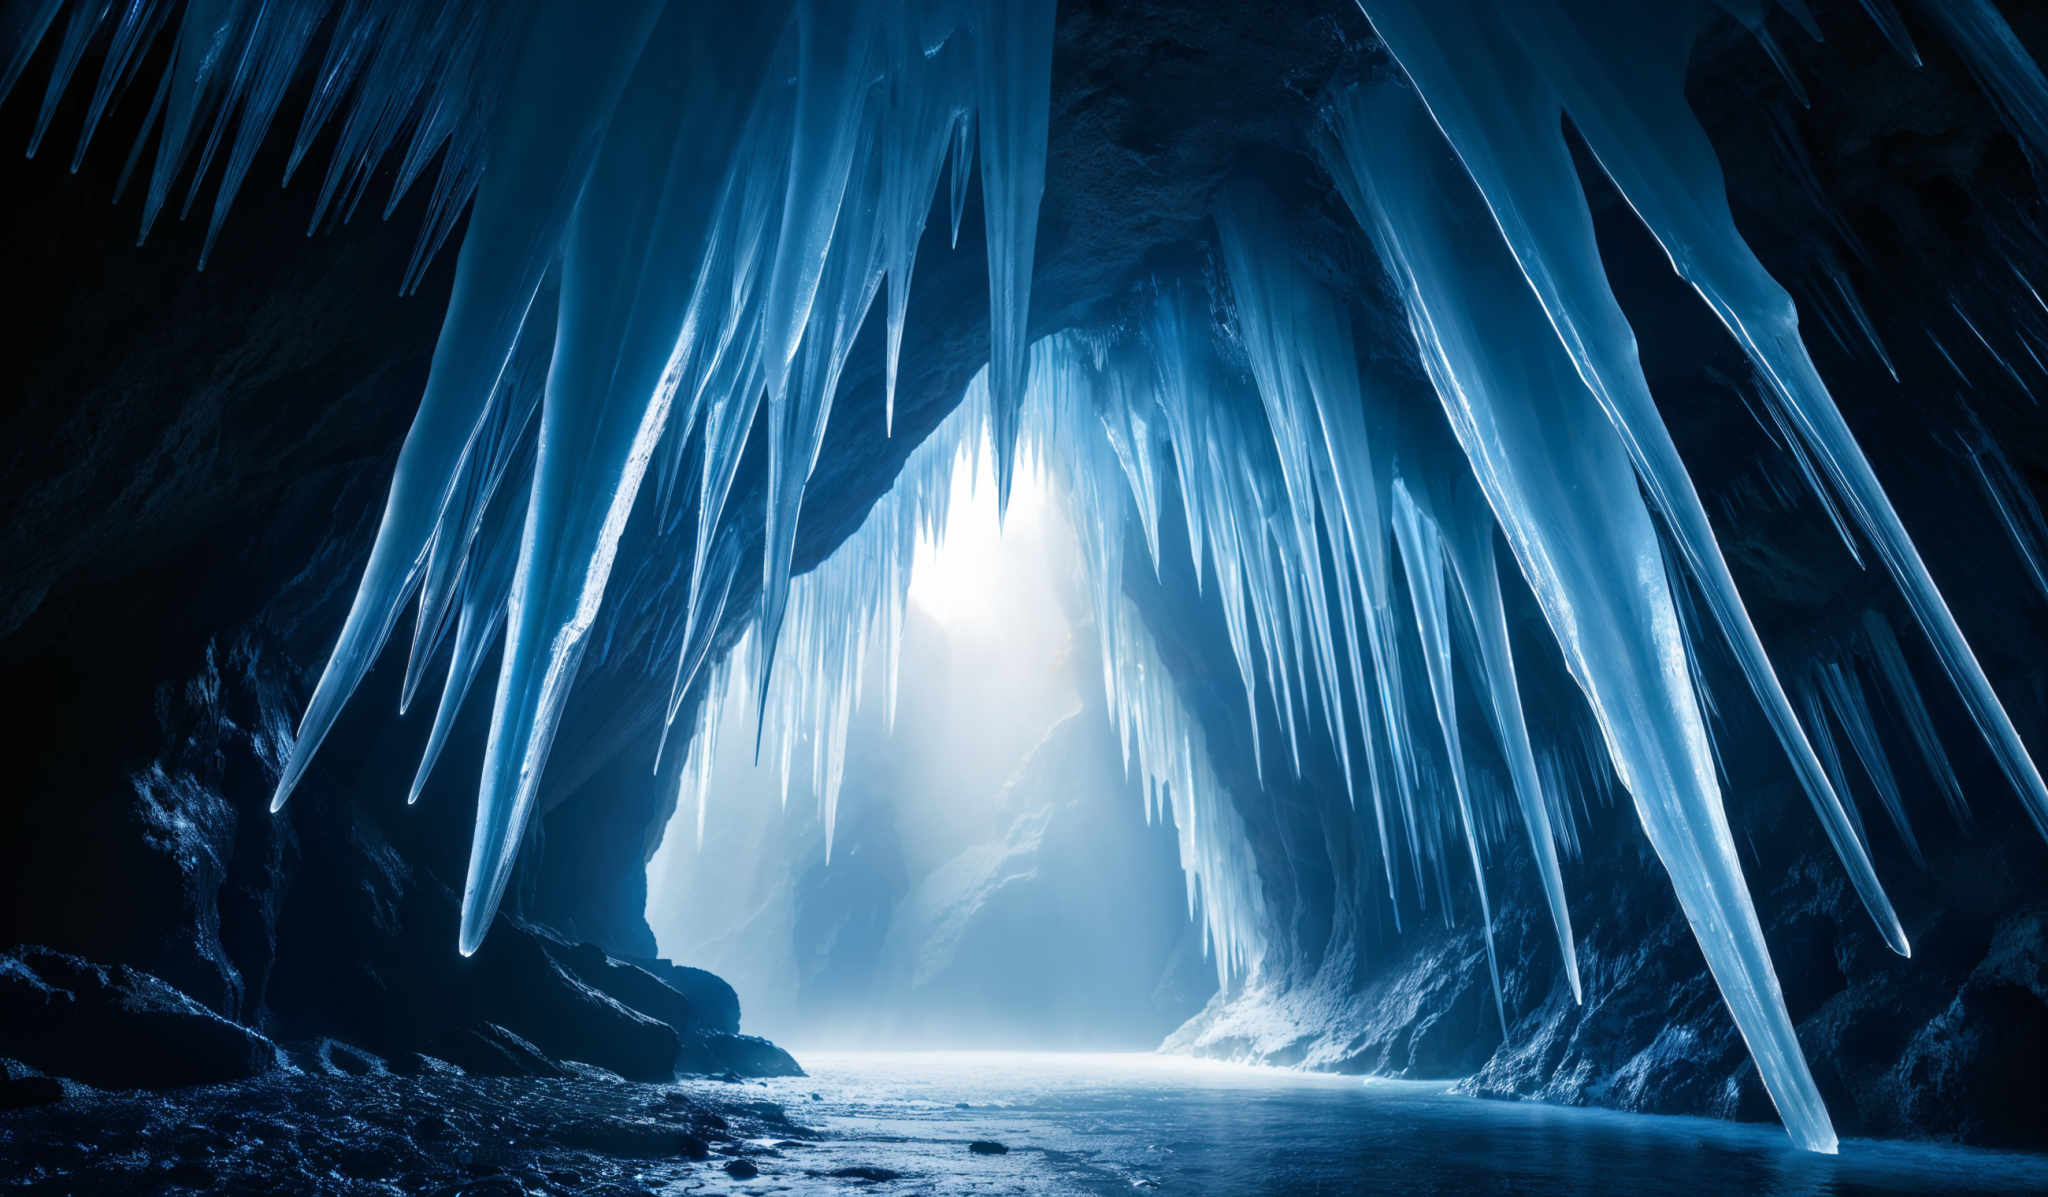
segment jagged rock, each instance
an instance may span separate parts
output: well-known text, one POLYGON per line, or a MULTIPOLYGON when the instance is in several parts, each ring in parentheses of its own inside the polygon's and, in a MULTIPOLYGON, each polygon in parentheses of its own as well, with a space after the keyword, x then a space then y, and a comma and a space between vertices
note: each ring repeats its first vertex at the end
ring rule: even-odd
POLYGON ((444 1033, 435 1045, 438 1054, 469 1073, 490 1076, 510 1076, 565 1077, 569 1074, 562 1067, 531 1043, 505 1028, 488 1022, 444 1033))
POLYGON ((758 1036, 730 1034, 706 1034, 684 1037, 676 1062, 677 1072, 690 1075, 720 1076, 735 1082, 751 1077, 791 1077, 807 1075, 788 1052, 771 1042, 758 1036))
POLYGON ((698 1136, 652 1120, 621 1118, 579 1120, 560 1126, 553 1131, 553 1137, 564 1146, 615 1155, 648 1157, 679 1156, 694 1160, 705 1160, 709 1154, 708 1144, 698 1136))
POLYGON ((584 982, 559 964, 550 952, 550 940, 534 928, 503 918, 473 960, 469 979, 479 1009, 492 1019, 527 1036, 552 1056, 595 1064, 633 1080, 664 1081, 673 1077, 681 1043, 677 1031, 669 1024, 630 1007, 584 982))
POLYGON ((53 1103, 64 1099, 65 1091, 62 1082, 55 1078, 47 1076, 17 1060, 0 1058, 0 1110, 25 1108, 53 1103))
POLYGON ((392 1071, 385 1061, 373 1054, 335 1039, 322 1038, 307 1046, 291 1053, 294 1063, 306 1071, 339 1076, 382 1076, 392 1071))
POLYGON ((857 1165, 836 1169, 824 1174, 833 1178, 863 1180, 873 1182, 882 1182, 900 1179, 903 1174, 886 1168, 864 1165, 857 1165))
POLYGON ((1903 1094, 1901 1120, 1926 1132, 1951 1134, 1970 1141, 2002 1146, 2039 1148, 2048 1122, 2048 1084, 2043 1083, 2044 1031, 2048 1031, 2048 911, 2034 910, 2015 915, 2000 925, 1982 962, 1974 969, 1951 1003, 1911 1039, 1889 1078, 1903 1094), (1982 1101, 1986 1092, 2002 1095, 1998 1103, 1982 1101))
MULTIPOLYGON (((611 957, 594 944, 568 944, 549 936, 547 949, 551 957, 579 980, 628 1007, 668 1024, 680 1033, 724 1029, 713 1025, 682 990, 640 965, 611 957)), ((698 972, 702 970, 670 969, 671 973, 698 972)), ((733 1003, 733 1022, 737 1024, 737 999, 733 1003)))
POLYGON ((627 961, 643 970, 683 996, 693 1017, 704 1030, 729 1034, 738 1034, 741 1017, 740 1002, 733 988, 721 978, 706 970, 680 965, 661 958, 633 957, 627 961))
POLYGON ((161 979, 125 966, 104 966, 46 948, 25 945, 0 958, 0 1049, 47 1073, 107 1088, 159 1088, 215 1082, 251 1076, 278 1067, 279 1052, 267 1038, 218 1016, 161 979))

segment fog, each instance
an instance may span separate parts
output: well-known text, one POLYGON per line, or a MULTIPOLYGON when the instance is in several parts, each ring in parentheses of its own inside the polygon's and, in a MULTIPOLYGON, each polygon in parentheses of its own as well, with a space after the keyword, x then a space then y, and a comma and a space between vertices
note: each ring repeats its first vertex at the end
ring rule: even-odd
POLYGON ((693 803, 681 802, 649 867, 648 918, 663 956, 722 974, 741 995, 747 1030, 790 1043, 847 1047, 1149 1048, 1203 1005, 1216 984, 1187 911, 1173 828, 1147 824, 1138 786, 1125 775, 1116 736, 1103 705, 1101 665, 1075 539, 1040 477, 1020 471, 1006 520, 998 520, 985 464, 956 471, 950 521, 938 541, 917 546, 902 657, 899 707, 893 730, 884 721, 880 660, 871 660, 853 725, 830 860, 817 795, 797 768, 786 799, 771 761, 755 764, 752 704, 732 703, 719 734, 701 845, 693 803))

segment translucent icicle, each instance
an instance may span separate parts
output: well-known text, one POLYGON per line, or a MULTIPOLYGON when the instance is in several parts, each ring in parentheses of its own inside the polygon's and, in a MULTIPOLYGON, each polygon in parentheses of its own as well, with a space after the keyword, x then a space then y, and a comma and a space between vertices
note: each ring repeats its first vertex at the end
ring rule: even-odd
POLYGON ((1425 670, 1435 705, 1462 830, 1481 911, 1490 976, 1503 1038, 1508 1032, 1493 935, 1484 866, 1475 829, 1459 726, 1452 667, 1449 610, 1444 577, 1444 548, 1434 520, 1420 510, 1399 478, 1393 484, 1392 520, 1422 639, 1425 670))
POLYGON ((990 292, 990 428, 999 511, 1008 508, 1021 408, 1028 369, 1026 346, 1039 209, 1044 187, 1056 0, 984 0, 975 37, 980 75, 978 118, 982 193, 990 292))
POLYGON ((543 0, 521 36, 506 100, 494 113, 488 142, 493 169, 474 202, 425 392, 400 454, 378 534, 346 621, 300 724, 299 733, 271 804, 281 809, 344 705, 379 653, 422 569, 428 542, 455 480, 454 472, 511 355, 621 90, 661 5, 645 0, 614 8, 615 22, 592 22, 576 0, 543 0))
POLYGON ((1620 439, 1593 413, 1601 409, 1519 280, 1515 259, 1485 232, 1487 216, 1426 113, 1396 86, 1384 85, 1365 95, 1373 136, 1359 151, 1370 231, 1394 275, 1424 362, 1456 432, 1575 678, 1591 704, 1610 757, 1670 878, 1728 1006, 1795 1141, 1813 1150, 1833 1151, 1836 1138, 1799 1047, 1734 849, 1656 535, 1620 439))
POLYGON ((480 945, 507 882, 561 713, 606 589, 616 548, 682 380, 677 372, 698 329, 690 303, 713 237, 721 190, 704 182, 719 175, 732 155, 782 22, 772 4, 747 4, 710 28, 701 12, 673 6, 663 16, 621 98, 569 225, 561 266, 560 317, 543 406, 533 490, 507 620, 506 649, 482 774, 462 922, 461 949, 466 956, 480 945))
MULTIPOLYGON (((2048 836, 2048 788, 1853 434, 1804 350, 1791 300, 1762 267, 1736 229, 1715 152, 1687 106, 1682 83, 1693 31, 1681 13, 1650 6, 1592 13, 1593 0, 1545 0, 1508 11, 1603 167, 1670 255, 1680 275, 1692 283, 1742 345, 1885 562, 1932 642, 2038 829, 2048 836)), ((2048 89, 2029 84, 2029 94, 2048 102, 2048 89)), ((1982 3, 1962 7, 1997 15, 1982 3)))
MULTIPOLYGON (((1700 500, 1645 382, 1632 333, 1608 285, 1581 185, 1558 122, 1561 103, 1526 55, 1499 26, 1494 10, 1470 0, 1424 5, 1402 0, 1373 0, 1368 9, 1445 131, 1579 372, 1620 434, 1649 495, 1666 522, 1827 832, 1882 936, 1901 954, 1909 950, 1904 932, 1860 844, 1849 833, 1842 805, 1807 741, 1734 583, 1700 500)), ((1336 109, 1336 145, 1355 157, 1366 145, 1372 128, 1341 102, 1336 109)))

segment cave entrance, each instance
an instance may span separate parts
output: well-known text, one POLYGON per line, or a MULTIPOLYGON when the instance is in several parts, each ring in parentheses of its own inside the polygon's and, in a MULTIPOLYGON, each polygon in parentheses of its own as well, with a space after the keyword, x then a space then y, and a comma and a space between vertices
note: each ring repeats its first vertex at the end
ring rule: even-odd
POLYGON ((756 759, 757 703, 732 692, 748 688, 747 653, 720 681, 732 696, 700 721, 682 796, 648 867, 647 918, 663 956, 719 972, 745 996, 748 1028, 785 1043, 830 1047, 1148 1050, 1203 1007, 1218 983, 1187 905, 1176 830, 1129 772, 1104 695, 1101 639, 1094 630, 1084 553, 1052 473, 1033 462, 1021 467, 1001 515, 986 454, 953 450, 942 527, 922 529, 914 549, 892 679, 886 652, 865 654, 843 746, 802 721, 778 737, 774 704, 756 759))

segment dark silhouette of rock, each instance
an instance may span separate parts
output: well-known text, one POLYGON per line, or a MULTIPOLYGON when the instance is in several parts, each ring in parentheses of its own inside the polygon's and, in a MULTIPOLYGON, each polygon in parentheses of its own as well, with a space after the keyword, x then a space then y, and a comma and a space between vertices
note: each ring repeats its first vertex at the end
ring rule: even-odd
POLYGON ((701 1137, 655 1120, 618 1117, 595 1119, 579 1119, 554 1128, 550 1136, 565 1146, 619 1156, 646 1157, 680 1156, 693 1160, 703 1160, 709 1157, 709 1146, 701 1137))
POLYGON ((727 1163, 724 1167, 724 1171, 729 1175, 738 1180, 746 1180, 756 1178, 760 1173, 758 1167, 750 1161, 743 1159, 735 1159, 727 1163))
POLYGON ((339 1076, 380 1076, 392 1071, 387 1062, 371 1053, 335 1039, 322 1038, 305 1047, 290 1051, 293 1062, 306 1071, 339 1076))
POLYGON ((502 1076, 564 1077, 569 1074, 536 1046, 505 1028, 489 1023, 480 1023, 474 1026, 452 1030, 443 1034, 435 1045, 437 1054, 466 1071, 477 1075, 502 1076))
POLYGON ((62 1082, 55 1078, 44 1075, 18 1061, 0 1058, 0 1109, 18 1109, 49 1104, 63 1099, 65 1092, 62 1082))
POLYGON ((648 957, 632 957, 628 962, 640 968, 683 996, 697 1025, 705 1031, 732 1034, 738 1033, 741 1019, 741 1007, 737 994, 723 979, 706 970, 680 965, 664 959, 648 957))
POLYGON ((104 966, 43 947, 23 946, 0 958, 0 1052, 20 1059, 45 1072, 108 1088, 163 1088, 244 1078, 278 1067, 279 1050, 264 1036, 220 1017, 159 978, 122 965, 104 966))
POLYGON ((976 1140, 969 1143, 968 1150, 972 1153, 980 1155, 1000 1155, 1007 1154, 1010 1150, 1006 1145, 996 1141, 988 1140, 976 1140))
POLYGON ((676 1061, 676 1070, 682 1074, 716 1076, 734 1082, 753 1077, 782 1077, 806 1075, 790 1053, 763 1038, 749 1035, 706 1034, 684 1037, 676 1061))

